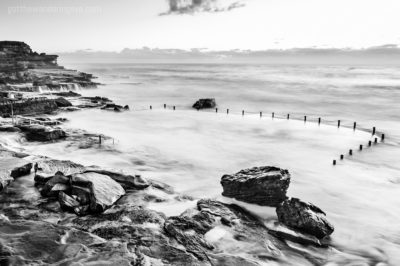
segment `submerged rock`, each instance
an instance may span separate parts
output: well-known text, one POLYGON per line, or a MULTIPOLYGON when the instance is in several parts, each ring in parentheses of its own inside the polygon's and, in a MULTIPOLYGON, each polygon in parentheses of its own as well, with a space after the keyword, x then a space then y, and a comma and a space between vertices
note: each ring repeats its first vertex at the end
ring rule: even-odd
POLYGON ((224 175, 221 180, 221 184, 223 187, 222 195, 228 197, 234 198, 241 201, 267 206, 276 207, 287 198, 286 193, 290 183, 290 175, 288 170, 270 166, 265 166, 263 167, 255 167, 250 169, 246 169, 232 175, 224 175))
POLYGON ((299 231, 316 237, 319 239, 326 237, 333 233, 334 229, 333 225, 330 224, 326 218, 326 214, 319 208, 313 204, 304 202, 299 199, 295 198, 290 198, 292 199, 286 200, 279 205, 276 210, 278 217, 279 222, 289 227, 299 231))
POLYGON ((27 140, 30 141, 49 141, 61 139, 66 137, 66 133, 60 128, 56 128, 39 125, 22 125, 18 126, 25 134, 27 140))
POLYGON ((200 99, 194 103, 192 107, 196 109, 202 109, 211 108, 215 108, 216 106, 216 102, 214 98, 203 98, 205 99, 200 99))

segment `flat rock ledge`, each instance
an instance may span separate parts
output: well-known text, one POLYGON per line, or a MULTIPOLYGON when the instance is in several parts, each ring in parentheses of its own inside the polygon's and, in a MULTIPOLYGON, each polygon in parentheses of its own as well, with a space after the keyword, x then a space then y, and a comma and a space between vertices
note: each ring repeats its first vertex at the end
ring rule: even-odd
POLYGON ((333 225, 326 220, 326 214, 319 208, 313 204, 304 202, 297 198, 291 198, 281 203, 276 209, 276 214, 277 212, 279 222, 289 227, 304 233, 317 237, 318 239, 322 239, 328 236, 333 233, 334 229, 333 225))
POLYGON ((224 175, 221 180, 221 184, 223 188, 222 196, 234 198, 241 201, 266 206, 276 207, 287 198, 286 193, 289 186, 291 177, 288 170, 283 169, 271 166, 264 166, 262 167, 255 167, 248 169, 242 170, 235 174, 231 175, 224 175))

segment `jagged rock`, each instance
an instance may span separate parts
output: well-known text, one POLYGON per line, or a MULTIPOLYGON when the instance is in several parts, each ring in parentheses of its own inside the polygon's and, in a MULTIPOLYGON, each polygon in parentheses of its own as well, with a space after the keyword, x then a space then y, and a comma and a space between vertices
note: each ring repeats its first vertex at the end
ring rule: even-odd
POLYGON ((223 187, 223 196, 234 198, 241 201, 258 204, 258 205, 276 207, 287 198, 286 193, 290 183, 290 175, 288 170, 270 166, 265 166, 263 167, 256 167, 239 171, 238 173, 231 175, 224 175, 221 180, 221 184, 223 187))
POLYGON ((289 227, 299 231, 316 237, 319 239, 326 237, 333 233, 334 229, 333 225, 330 224, 326 218, 326 214, 319 208, 313 204, 304 202, 299 199, 295 198, 290 199, 286 200, 279 205, 276 210, 278 217, 279 222, 289 227))
POLYGON ((72 106, 72 103, 65 99, 66 98, 60 97, 54 100, 56 103, 58 107, 68 107, 72 106))
POLYGON ((62 191, 58 194, 58 200, 62 209, 69 210, 75 210, 73 209, 80 206, 80 204, 77 200, 72 197, 71 197, 62 191))
POLYGON ((196 109, 202 109, 211 108, 215 108, 216 106, 216 102, 214 98, 203 98, 205 99, 200 99, 194 103, 192 107, 196 109))
POLYGON ((69 178, 63 175, 59 171, 55 176, 51 178, 45 183, 40 192, 43 196, 48 197, 58 197, 59 192, 62 191, 66 191, 70 190, 70 186, 69 185, 70 181, 69 178))
POLYGON ((31 168, 32 168, 32 164, 22 159, 14 157, 2 157, 4 158, 0 158, 0 191, 4 189, 6 187, 16 178, 26 175, 30 174, 31 168))
POLYGON ((11 105, 9 104, 0 105, 0 115, 4 117, 9 117, 12 113, 15 115, 19 115, 30 114, 28 115, 37 114, 48 114, 52 113, 58 109, 56 102, 52 99, 42 98, 31 98, 20 101, 14 103, 11 111, 11 105))
POLYGON ((67 176, 74 174, 83 172, 85 169, 84 165, 77 164, 71 161, 65 160, 56 160, 48 159, 50 160, 45 160, 37 162, 38 166, 38 170, 35 175, 34 180, 37 185, 43 185, 58 173, 62 175, 67 176))
POLYGON ((122 108, 125 110, 129 110, 129 108, 130 110, 129 105, 126 105, 122 108))
POLYGON ((311 245, 319 247, 327 247, 327 245, 323 243, 317 238, 314 236, 302 233, 291 229, 286 227, 283 225, 276 225, 273 229, 269 228, 269 234, 281 239, 286 240, 304 245, 311 245))
POLYGON ((76 174, 72 175, 71 180, 71 184, 75 187, 88 188, 90 192, 88 196, 90 200, 90 211, 94 213, 102 212, 113 205, 121 196, 125 194, 124 189, 115 181, 108 176, 95 173, 84 173, 80 174, 76 174))
POLYGON ((91 173, 96 173, 109 176, 110 177, 114 180, 121 184, 123 188, 128 189, 142 189, 146 188, 150 186, 150 183, 145 179, 139 175, 133 175, 135 176, 130 175, 122 174, 124 173, 114 171, 97 168, 93 167, 90 167, 84 170, 87 173, 93 172, 91 173))
POLYGON ((26 137, 28 141, 49 141, 61 139, 66 137, 66 133, 60 128, 55 128, 39 125, 19 125, 18 127, 24 132, 26 137))

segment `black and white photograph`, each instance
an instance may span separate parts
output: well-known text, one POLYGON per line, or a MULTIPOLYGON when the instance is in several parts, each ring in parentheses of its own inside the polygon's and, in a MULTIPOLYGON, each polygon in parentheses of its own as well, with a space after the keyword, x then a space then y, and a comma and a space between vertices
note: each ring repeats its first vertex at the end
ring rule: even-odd
POLYGON ((400 0, 0 0, 0 265, 118 266, 400 266, 400 0))

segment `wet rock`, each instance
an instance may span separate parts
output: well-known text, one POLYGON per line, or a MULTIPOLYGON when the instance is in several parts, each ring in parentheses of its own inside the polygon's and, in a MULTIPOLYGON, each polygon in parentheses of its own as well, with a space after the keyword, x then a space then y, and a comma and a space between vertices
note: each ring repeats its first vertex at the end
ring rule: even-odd
POLYGON ((125 192, 122 186, 108 176, 95 173, 84 173, 80 174, 76 174, 72 175, 71 180, 71 184, 76 188, 89 189, 90 193, 88 196, 90 200, 90 211, 94 213, 102 212, 113 205, 119 198, 125 194, 125 192))
POLYGON ((205 99, 200 99, 194 103, 192 107, 196 109, 202 109, 211 108, 215 108, 216 106, 216 102, 214 98, 203 98, 205 99))
POLYGON ((96 173, 109 176, 110 177, 114 180, 121 184, 124 189, 142 189, 146 188, 150 186, 150 183, 145 179, 139 175, 128 175, 120 172, 92 167, 90 167, 85 170, 86 173, 96 173))
POLYGON ((25 134, 27 140, 30 141, 43 141, 41 142, 56 140, 61 139, 66 137, 66 133, 60 128, 55 128, 39 125, 20 125, 19 127, 25 134))
POLYGON ((22 159, 21 159, 14 157, 7 157, 9 156, 0 158, 0 191, 4 189, 6 187, 16 178, 26 175, 30 174, 31 168, 32 168, 32 164, 22 159))
POLYGON ((56 160, 50 159, 37 162, 38 166, 38 170, 34 177, 35 183, 42 184, 46 183, 47 181, 58 173, 62 175, 67 176, 74 174, 83 172, 86 168, 84 166, 67 160, 56 160))
POLYGON ((58 197, 59 192, 64 191, 69 191, 70 189, 70 184, 69 186, 70 181, 68 177, 64 176, 62 173, 58 172, 55 176, 50 178, 44 185, 40 191, 42 196, 47 197, 58 197))
POLYGON ((256 167, 239 171, 238 173, 231 175, 224 175, 221 180, 221 184, 223 187, 223 196, 234 198, 241 201, 266 206, 276 207, 287 198, 286 193, 290 183, 290 175, 288 170, 270 166, 266 166, 262 167, 256 167))
POLYGON ((65 99, 66 98, 60 97, 54 100, 58 107, 68 107, 72 106, 72 103, 65 99))
POLYGON ((9 125, 4 125, 0 126, 0 132, 20 132, 21 130, 17 127, 16 127, 9 125))
POLYGON ((282 225, 276 225, 272 230, 270 227, 268 233, 274 236, 283 240, 286 240, 304 245, 311 245, 319 247, 327 247, 327 245, 323 243, 317 238, 314 236, 295 231, 282 225))
POLYGON ((319 239, 326 237, 333 233, 334 229, 333 225, 330 224, 326 218, 326 214, 319 208, 313 204, 304 202, 299 199, 295 198, 290 199, 286 200, 279 205, 276 210, 278 217, 279 222, 289 227, 299 231, 316 237, 319 239))

